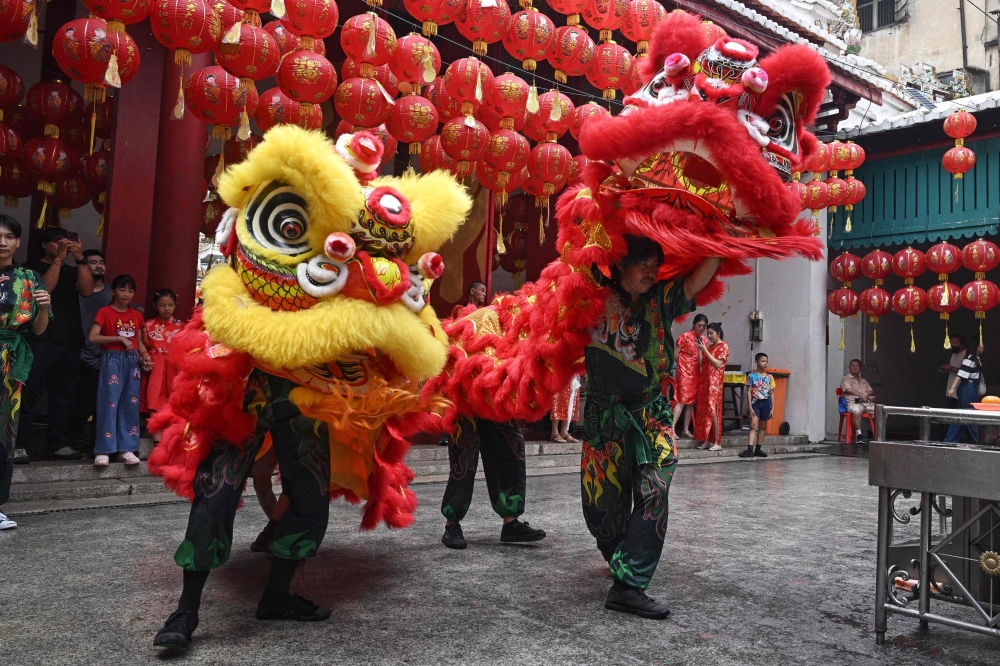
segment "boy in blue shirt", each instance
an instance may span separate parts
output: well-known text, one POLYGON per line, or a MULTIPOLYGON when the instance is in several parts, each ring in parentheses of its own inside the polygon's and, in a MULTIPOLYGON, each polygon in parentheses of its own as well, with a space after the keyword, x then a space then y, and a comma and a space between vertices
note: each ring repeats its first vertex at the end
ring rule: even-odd
POLYGON ((747 375, 747 383, 750 399, 750 411, 751 423, 747 449, 738 455, 743 458, 758 457, 768 457, 761 448, 764 435, 766 422, 773 417, 773 404, 771 394, 775 386, 775 379, 767 372, 768 358, 763 352, 755 355, 756 370, 747 375))

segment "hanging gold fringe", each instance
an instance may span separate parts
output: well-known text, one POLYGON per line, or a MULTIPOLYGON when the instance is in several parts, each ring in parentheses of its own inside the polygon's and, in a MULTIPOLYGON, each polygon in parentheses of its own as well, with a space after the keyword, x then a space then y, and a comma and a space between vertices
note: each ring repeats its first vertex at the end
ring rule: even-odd
POLYGON ((412 155, 417 155, 421 154, 421 142, 412 142, 408 144, 408 153, 412 155))
POLYGON ((497 236, 496 249, 497 253, 502 254, 506 254, 506 248, 503 241, 503 228, 502 230, 503 217, 502 212, 499 216, 499 228, 497 236))
POLYGON ((100 219, 100 222, 96 232, 97 237, 103 237, 104 230, 105 226, 105 215, 102 211, 100 219))
POLYGON ((172 112, 172 119, 179 120, 183 118, 185 110, 184 85, 184 81, 183 68, 180 75, 177 99, 172 112))
POLYGON ((90 129, 89 150, 89 154, 93 156, 94 148, 94 143, 96 128, 96 121, 97 115, 96 111, 97 107, 96 101, 92 107, 92 111, 90 115, 90 129))
POLYGON ((47 193, 43 200, 43 205, 38 219, 36 225, 38 229, 43 229, 47 210, 47 198, 48 194, 47 193))
POLYGON ((911 354, 916 352, 913 328, 912 323, 910 328, 911 338, 911 343, 910 350, 911 354))
POLYGON ((984 346, 983 338, 983 334, 982 321, 985 317, 985 312, 981 311, 977 311, 975 316, 979 321, 979 328, 980 340, 979 345, 980 347, 984 346))
POLYGON ((231 136, 231 128, 227 125, 213 125, 212 134, 212 138, 216 139, 220 139, 224 141, 228 140, 231 136))
POLYGON ((944 349, 950 349, 951 346, 950 341, 950 337, 948 327, 948 320, 949 319, 945 318, 945 328, 944 330, 945 334, 944 341, 944 346, 943 344, 944 349))
POLYGON ((851 215, 849 211, 846 218, 845 228, 845 232, 850 233, 852 230, 852 226, 851 215))
POLYGON ((107 21, 108 33, 116 33, 120 34, 125 32, 125 27, 124 23, 118 20, 112 19, 107 21))
POLYGON ((188 49, 182 48, 177 48, 174 52, 174 63, 182 67, 191 66, 192 62, 192 54, 188 49))
POLYGON ((873 352, 877 351, 877 328, 876 328, 874 329, 873 330, 873 345, 872 350, 873 352))
POLYGON ((545 238, 544 217, 540 212, 539 219, 539 244, 544 245, 545 238))
POLYGON ((488 45, 486 41, 480 39, 476 39, 473 43, 473 52, 477 55, 481 56, 486 55, 488 49, 488 45))
POLYGON ((845 326, 846 318, 841 317, 842 326, 839 344, 839 349, 844 351, 845 347, 845 326))
POLYGON ((315 38, 307 35, 299 36, 299 48, 303 50, 315 51, 315 38))

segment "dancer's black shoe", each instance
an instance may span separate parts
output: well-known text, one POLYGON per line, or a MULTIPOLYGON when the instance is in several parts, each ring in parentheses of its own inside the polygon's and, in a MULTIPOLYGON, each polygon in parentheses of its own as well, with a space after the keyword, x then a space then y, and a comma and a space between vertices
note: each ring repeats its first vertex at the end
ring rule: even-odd
POLYGON ((256 619, 263 620, 323 621, 330 617, 331 609, 316 605, 312 602, 296 594, 291 594, 286 596, 277 598, 262 597, 256 611, 256 619))
POLYGON ((168 649, 181 650, 185 649, 189 646, 192 635, 199 623, 198 613, 191 611, 184 611, 178 610, 171 614, 167 619, 163 627, 156 635, 154 639, 154 646, 168 649))

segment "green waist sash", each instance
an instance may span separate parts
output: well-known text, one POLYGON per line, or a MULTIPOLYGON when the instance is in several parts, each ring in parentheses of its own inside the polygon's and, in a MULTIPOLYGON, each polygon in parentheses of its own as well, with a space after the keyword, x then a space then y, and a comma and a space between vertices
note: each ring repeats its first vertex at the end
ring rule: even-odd
POLYGON ((6 347, 10 366, 9 376, 23 385, 28 378, 33 360, 33 354, 30 347, 22 333, 6 329, 0 329, 0 347, 6 347))
POLYGON ((672 419, 668 401, 658 392, 647 394, 624 396, 608 394, 588 389, 586 411, 591 413, 585 419, 588 442, 592 447, 599 450, 603 449, 606 430, 609 421, 613 421, 616 428, 622 432, 626 450, 629 458, 640 464, 652 463, 657 460, 657 454, 646 430, 645 420, 649 418, 662 422, 671 423, 672 419), (600 413, 595 413, 592 407, 597 409, 600 413))

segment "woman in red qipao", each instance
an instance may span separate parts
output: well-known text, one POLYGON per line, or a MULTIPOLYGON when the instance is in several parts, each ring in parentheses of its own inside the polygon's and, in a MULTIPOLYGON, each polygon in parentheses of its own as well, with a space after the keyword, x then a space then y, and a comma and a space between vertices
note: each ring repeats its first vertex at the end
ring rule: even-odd
POLYGON ((676 357, 675 402, 673 406, 673 421, 677 435, 682 438, 692 438, 691 426, 692 414, 699 390, 699 367, 701 360, 697 342, 707 329, 708 319, 704 314, 697 314, 694 319, 692 329, 680 335, 675 342, 676 357))
POLYGON ((697 344, 702 356, 702 361, 696 407, 695 436, 701 443, 698 448, 713 451, 721 450, 721 423, 723 396, 723 378, 730 351, 727 343, 723 342, 723 331, 720 323, 712 323, 707 326, 706 334, 712 346, 706 347, 703 340, 699 337, 697 344))
MULTIPOLYGON (((161 289, 154 294, 154 306, 157 312, 157 317, 146 320, 141 332, 142 339, 150 354, 153 364, 151 372, 143 373, 140 406, 140 411, 155 413, 168 404, 170 397, 170 389, 174 372, 168 361, 167 350, 173 336, 183 328, 183 323, 173 316, 176 305, 176 294, 170 289, 161 289)), ((153 439, 159 441, 158 432, 153 439)))

